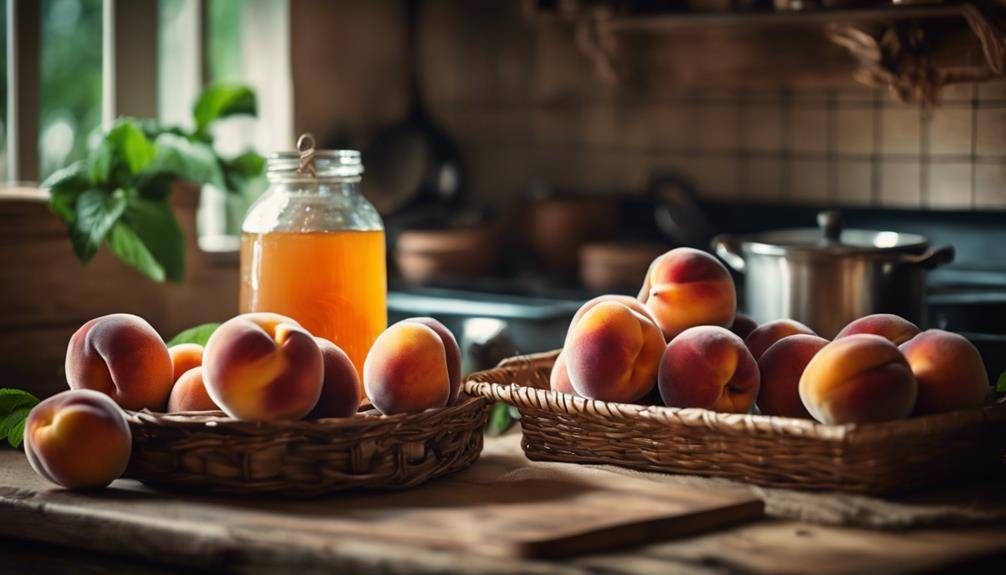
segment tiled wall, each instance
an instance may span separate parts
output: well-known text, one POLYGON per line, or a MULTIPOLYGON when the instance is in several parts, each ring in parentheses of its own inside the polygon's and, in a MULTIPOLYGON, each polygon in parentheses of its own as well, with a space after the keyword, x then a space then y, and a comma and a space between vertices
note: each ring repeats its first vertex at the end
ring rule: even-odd
POLYGON ((942 105, 931 112, 897 102, 884 91, 858 87, 851 78, 832 89, 713 90, 675 87, 675 78, 655 78, 653 89, 641 90, 603 84, 569 37, 552 29, 530 27, 513 14, 494 14, 492 27, 478 27, 456 15, 458 4, 440 0, 426 22, 427 40, 422 46, 423 92, 434 116, 458 141, 468 161, 474 194, 489 201, 525 192, 530 179, 543 178, 559 189, 604 193, 642 191, 653 173, 673 171, 691 178, 705 197, 728 200, 949 210, 1006 209, 1006 82, 946 88, 942 105))

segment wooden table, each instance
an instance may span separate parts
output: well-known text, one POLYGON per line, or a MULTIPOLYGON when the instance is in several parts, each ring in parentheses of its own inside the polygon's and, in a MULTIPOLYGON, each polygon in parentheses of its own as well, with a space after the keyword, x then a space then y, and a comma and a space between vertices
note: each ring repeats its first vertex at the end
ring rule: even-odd
MULTIPOLYGON (((599 553, 558 561, 505 559, 370 540, 362 534, 291 536, 288 544, 276 544, 277 532, 259 538, 254 528, 222 530, 213 520, 214 514, 267 510, 281 514, 287 507, 325 512, 327 501, 289 503, 284 501, 219 499, 154 492, 132 481, 118 481, 111 490, 83 495, 56 489, 33 475, 20 452, 0 449, 0 572, 14 565, 16 572, 132 573, 151 574, 180 572, 247 573, 343 573, 366 572, 399 573, 603 573, 652 574, 673 572, 696 573, 892 573, 987 568, 1001 571, 1006 565, 1006 525, 898 531, 878 531, 816 525, 793 520, 765 519, 709 533, 615 552, 599 553), (163 542, 151 541, 142 529, 123 535, 120 514, 132 507, 149 510, 153 502, 159 512, 146 518, 153 526, 160 522, 186 525, 168 557, 150 550, 163 548, 163 542), (87 509, 89 521, 69 523, 56 520, 78 512, 87 509)), ((484 473, 488 466, 519 470, 542 465, 524 460, 518 449, 519 435, 488 439, 483 458, 478 464, 484 473)))

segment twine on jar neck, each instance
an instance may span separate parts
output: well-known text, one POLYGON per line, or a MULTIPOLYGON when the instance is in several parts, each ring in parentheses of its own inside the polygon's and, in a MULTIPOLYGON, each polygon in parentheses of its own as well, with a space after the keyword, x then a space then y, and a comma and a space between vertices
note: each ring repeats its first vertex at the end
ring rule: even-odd
POLYGON ((309 173, 313 178, 317 178, 314 160, 316 152, 315 145, 315 141, 313 137, 310 133, 304 133, 297 139, 297 149, 299 153, 299 165, 297 169, 298 174, 309 173))

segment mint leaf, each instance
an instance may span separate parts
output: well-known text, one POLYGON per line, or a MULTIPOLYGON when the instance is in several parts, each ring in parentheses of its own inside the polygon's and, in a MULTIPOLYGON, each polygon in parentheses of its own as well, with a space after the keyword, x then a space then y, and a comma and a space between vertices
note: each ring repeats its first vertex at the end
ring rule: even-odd
POLYGON ((156 282, 163 282, 165 278, 165 270, 157 260, 132 228, 123 222, 118 222, 113 228, 106 241, 109 248, 122 260, 156 282))
POLYGON ((105 238, 122 215, 126 207, 126 198, 124 190, 116 190, 110 194, 98 189, 90 189, 80 194, 76 202, 76 215, 71 226, 71 238, 76 255, 81 261, 86 262, 90 261, 99 249, 105 238))
POLYGON ((125 177, 135 175, 146 167, 154 157, 154 148, 147 138, 142 129, 135 121, 121 118, 105 137, 91 157, 91 177, 94 182, 101 184, 110 183, 117 185, 124 183, 125 177))
POLYGON ((0 388, 0 419, 8 413, 17 408, 26 406, 32 407, 39 402, 38 398, 27 392, 18 389, 6 388, 0 388))
POLYGON ((209 338, 221 324, 218 323, 207 323, 184 330, 167 342, 167 346, 170 347, 185 343, 193 343, 205 346, 209 338))
POLYGON ((196 123, 196 132, 205 132, 211 123, 222 118, 235 115, 256 115, 256 98, 254 93, 249 87, 240 85, 219 84, 210 87, 203 92, 195 105, 193 113, 196 123))
POLYGON ((20 448, 24 438, 24 433, 27 415, 17 423, 12 426, 7 435, 7 440, 10 445, 15 448, 20 448))
POLYGON ((197 184, 209 184, 221 189, 226 189, 219 161, 210 146, 201 142, 194 142, 173 133, 163 133, 157 137, 154 143, 156 150, 155 156, 141 175, 145 181, 169 174, 197 184))
POLYGON ((999 377, 997 381, 996 388, 996 393, 1006 393, 1006 372, 1003 372, 999 377))
POLYGON ((167 200, 154 201, 131 196, 128 202, 122 218, 162 269, 165 278, 175 283, 184 280, 185 260, 185 245, 184 234, 167 200))
POLYGON ((92 186, 89 169, 86 161, 78 161, 55 172, 41 184, 40 188, 48 190, 50 197, 50 210, 66 222, 71 223, 76 219, 75 207, 77 200, 81 194, 92 186))
POLYGON ((15 443, 11 438, 16 438, 23 437, 24 429, 24 422, 32 408, 30 407, 19 407, 8 413, 0 422, 0 437, 6 437, 9 443, 14 447, 20 447, 20 440, 15 443))
POLYGON ((221 160, 225 183, 229 192, 240 192, 253 180, 262 176, 265 168, 265 158, 252 151, 248 151, 229 160, 221 160))

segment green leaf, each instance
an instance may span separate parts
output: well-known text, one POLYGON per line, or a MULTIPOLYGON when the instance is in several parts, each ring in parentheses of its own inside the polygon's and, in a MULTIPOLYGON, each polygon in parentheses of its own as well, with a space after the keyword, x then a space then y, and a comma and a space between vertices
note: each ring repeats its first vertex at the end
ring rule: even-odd
POLYGON ((184 280, 185 262, 185 243, 184 234, 167 200, 149 200, 130 195, 123 217, 124 221, 143 244, 147 251, 157 262, 162 269, 165 278, 175 283, 184 280))
POLYGON ((107 239, 107 246, 122 260, 156 282, 163 282, 165 278, 165 270, 148 249, 136 233, 125 222, 119 222, 113 228, 107 239))
POLYGON ((228 192, 242 192, 250 182, 262 176, 265 168, 265 158, 253 151, 249 151, 229 160, 221 159, 226 187, 228 192))
POLYGON ((167 342, 167 346, 170 347, 180 344, 187 343, 194 343, 205 346, 209 338, 220 325, 219 323, 207 323, 184 330, 167 342))
POLYGON ((20 440, 15 443, 12 438, 23 437, 24 422, 32 408, 30 407, 19 407, 8 413, 0 422, 0 437, 6 437, 8 441, 14 448, 20 446, 20 440), (20 433, 16 432, 20 428, 20 433))
POLYGON ((26 419, 27 415, 25 418, 20 420, 20 421, 12 426, 7 435, 7 440, 10 445, 15 448, 19 448, 23 442, 26 419))
POLYGON ((491 435, 500 435, 507 431, 514 423, 517 419, 518 414, 515 409, 505 403, 499 402, 494 405, 487 427, 487 432, 491 435))
POLYGON ((996 390, 997 393, 1006 393, 1006 372, 1003 372, 999 377, 997 381, 996 390))
POLYGON ((91 177, 94 182, 101 184, 123 185, 128 176, 135 175, 146 167, 154 157, 154 147, 148 140, 142 128, 132 119, 120 119, 104 138, 91 157, 91 177))
POLYGON ((197 132, 205 132, 211 123, 221 118, 236 115, 256 115, 256 99, 253 90, 247 86, 226 84, 219 84, 210 87, 202 93, 194 108, 194 114, 197 132))
POLYGON ((90 189, 80 194, 76 202, 76 215, 71 226, 71 238, 76 255, 81 261, 86 262, 90 261, 103 243, 107 235, 123 214, 126 207, 126 198, 124 190, 116 190, 110 194, 98 189, 90 189))
POLYGON ((78 197, 86 190, 92 187, 89 167, 85 161, 81 160, 55 172, 40 185, 42 189, 48 190, 50 197, 50 207, 51 211, 68 223, 72 223, 76 217, 75 207, 78 197))
POLYGON ((157 137, 154 143, 156 151, 153 159, 141 175, 142 179, 147 182, 168 174, 199 184, 209 184, 221 189, 226 189, 219 161, 210 146, 201 142, 194 142, 172 133, 163 133, 157 137))
POLYGON ((38 398, 27 392, 18 389, 8 388, 0 388, 0 419, 16 408, 28 406, 32 407, 39 402, 38 398))

